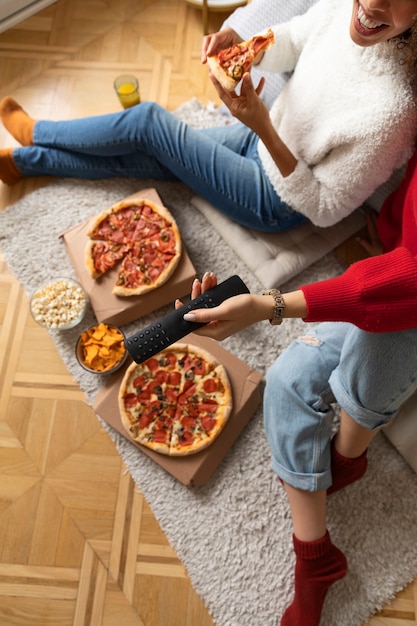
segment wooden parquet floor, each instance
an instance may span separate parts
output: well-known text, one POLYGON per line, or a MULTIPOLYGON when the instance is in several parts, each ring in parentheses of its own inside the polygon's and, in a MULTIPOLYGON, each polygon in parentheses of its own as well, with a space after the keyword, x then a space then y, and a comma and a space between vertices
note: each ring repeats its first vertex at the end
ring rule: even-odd
MULTIPOLYGON (((134 484, 111 441, 62 362, 48 333, 34 324, 29 314, 27 295, 0 256, 0 625, 8 626, 213 626, 210 616, 191 585, 185 569, 165 537, 144 498, 134 484)), ((180 0, 58 0, 55 4, 0 35, 0 96, 11 94, 36 118, 69 118, 117 110, 119 106, 111 87, 115 75, 129 71, 138 75, 143 99, 153 99, 172 110, 193 96, 205 103, 216 98, 199 59, 202 33, 201 14, 180 0)), ((393 603, 369 621, 368 626, 415 626, 417 622, 417 586, 416 582, 400 593, 393 603)), ((0 209, 49 181, 45 178, 22 182, 10 189, 0 183, 0 209)), ((13 140, 0 128, 0 147, 14 145, 13 140)), ((215 30, 226 15, 212 14, 210 29, 215 30)))

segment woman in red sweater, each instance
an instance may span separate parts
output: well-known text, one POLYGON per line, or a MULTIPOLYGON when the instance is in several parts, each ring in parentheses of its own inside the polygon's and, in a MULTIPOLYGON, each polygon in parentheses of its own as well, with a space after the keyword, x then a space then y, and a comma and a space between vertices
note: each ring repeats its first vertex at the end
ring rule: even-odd
MULTIPOLYGON (((283 484, 287 494, 293 522, 293 541, 296 557, 294 599, 281 618, 281 626, 319 626, 322 607, 328 588, 345 575, 347 568, 345 556, 331 541, 326 524, 326 496, 360 479, 366 471, 368 446, 378 430, 392 418, 406 399, 417 390, 417 152, 410 161, 403 183, 386 201, 376 222, 370 219, 370 239, 362 243, 372 256, 353 264, 340 276, 300 287, 297 291, 281 294, 275 290, 267 295, 246 294, 233 297, 214 309, 202 309, 186 315, 187 320, 207 323, 198 333, 220 340, 251 324, 265 319, 280 324, 280 318, 299 317, 308 322, 322 322, 289 346, 267 372, 264 400, 265 430, 271 447, 273 468, 283 484), (332 439, 333 407, 336 401, 341 408, 340 427, 332 439)), ((195 280, 192 292, 193 298, 216 284, 215 275, 206 273, 202 281, 195 280)))

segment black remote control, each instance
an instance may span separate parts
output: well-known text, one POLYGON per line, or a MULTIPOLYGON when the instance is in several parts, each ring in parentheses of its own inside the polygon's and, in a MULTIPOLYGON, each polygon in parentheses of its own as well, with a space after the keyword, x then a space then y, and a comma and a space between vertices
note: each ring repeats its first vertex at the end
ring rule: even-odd
POLYGON ((249 289, 238 275, 234 275, 203 294, 180 307, 125 340, 125 346, 135 362, 140 363, 162 350, 203 325, 203 323, 189 322, 183 319, 184 314, 195 309, 216 307, 228 298, 243 293, 249 293, 249 289))

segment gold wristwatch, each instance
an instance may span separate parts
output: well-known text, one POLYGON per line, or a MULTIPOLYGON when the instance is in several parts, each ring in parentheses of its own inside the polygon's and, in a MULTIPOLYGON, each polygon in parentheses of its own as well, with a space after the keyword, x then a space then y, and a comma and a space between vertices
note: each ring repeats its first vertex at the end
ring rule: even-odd
POLYGON ((272 289, 270 290, 264 291, 262 295, 269 295, 273 296, 275 303, 274 312, 273 317, 269 320, 271 325, 278 325, 282 324, 285 307, 284 300, 281 291, 278 289, 272 289))

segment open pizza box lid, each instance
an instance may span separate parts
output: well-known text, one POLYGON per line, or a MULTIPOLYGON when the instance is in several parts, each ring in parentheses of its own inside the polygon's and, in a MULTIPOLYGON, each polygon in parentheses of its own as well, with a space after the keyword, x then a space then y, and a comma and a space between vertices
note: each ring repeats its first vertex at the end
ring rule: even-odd
POLYGON ((260 382, 262 378, 261 374, 224 349, 221 345, 211 339, 190 334, 180 341, 204 348, 223 364, 228 374, 232 390, 233 406, 232 412, 224 428, 210 446, 194 454, 177 457, 170 457, 156 452, 132 440, 129 436, 122 423, 118 406, 118 392, 126 367, 114 375, 96 396, 92 407, 99 416, 138 448, 138 454, 144 454, 151 458, 169 473, 186 486, 200 486, 206 483, 210 478, 255 412, 261 400, 260 382))
MULTIPOLYGON (((193 280, 197 275, 183 244, 180 262, 172 276, 162 285, 154 290, 139 296, 118 297, 111 293, 117 277, 117 269, 112 270, 98 280, 91 278, 85 263, 85 249, 88 242, 87 232, 90 226, 91 218, 61 233, 79 280, 87 294, 96 317, 99 322, 110 323, 120 326, 138 319, 168 304, 190 292, 193 280)), ((146 199, 162 206, 161 198, 155 189, 144 189, 124 199, 146 199)))

